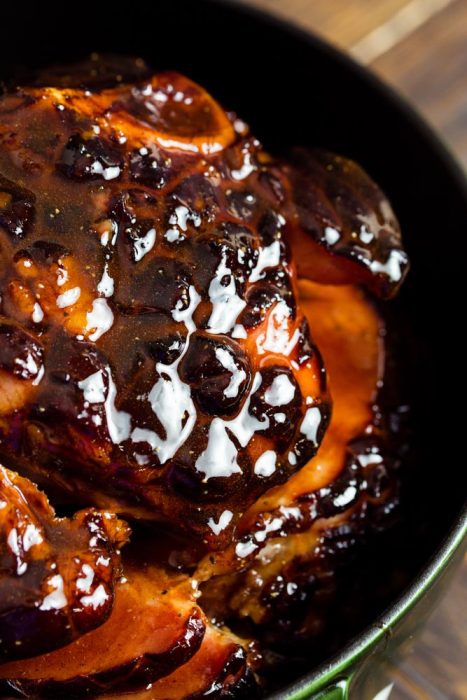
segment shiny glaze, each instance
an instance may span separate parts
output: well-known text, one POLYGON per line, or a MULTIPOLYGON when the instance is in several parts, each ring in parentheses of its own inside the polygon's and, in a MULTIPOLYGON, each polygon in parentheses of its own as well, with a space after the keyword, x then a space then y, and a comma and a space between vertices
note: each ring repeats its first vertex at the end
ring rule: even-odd
POLYGON ((250 700, 260 696, 258 685, 250 665, 248 653, 237 643, 215 626, 210 626, 207 630, 200 649, 194 657, 175 672, 155 684, 149 684, 147 688, 134 693, 116 693, 106 697, 113 700, 178 700, 183 697, 192 700, 200 700, 204 698, 240 698, 244 700, 250 700))
POLYGON ((31 482, 0 466, 0 660, 30 657, 64 645, 104 623, 112 612, 115 586, 121 574, 119 548, 127 539, 129 532, 127 526, 110 513, 88 510, 78 512, 73 518, 57 518, 46 498, 31 482))
POLYGON ((326 627, 326 616, 335 604, 338 589, 336 575, 348 559, 353 557, 373 533, 389 528, 399 504, 399 478, 387 426, 378 407, 378 396, 385 374, 384 325, 373 307, 358 288, 325 286, 303 281, 300 285, 300 299, 332 379, 333 395, 333 416, 318 454, 285 485, 270 490, 252 506, 239 523, 237 544, 218 557, 213 567, 220 576, 212 577, 213 562, 208 559, 201 563, 197 576, 208 580, 202 587, 201 603, 210 616, 223 623, 232 624, 247 620, 256 626, 252 634, 282 649, 294 637, 297 641, 318 638, 326 627))
POLYGON ((389 201, 381 190, 359 165, 348 159, 324 151, 305 149, 294 149, 289 155, 287 163, 284 168, 292 189, 292 196, 297 208, 298 226, 290 231, 290 241, 294 247, 300 245, 300 254, 297 258, 298 274, 303 278, 333 284, 362 283, 382 298, 395 297, 409 269, 409 259, 403 248, 399 224, 389 201))
POLYGON ((184 665, 198 650, 205 634, 206 624, 204 615, 194 601, 194 591, 186 577, 167 574, 160 568, 139 566, 137 570, 128 562, 125 567, 125 576, 116 589, 115 607, 109 619, 100 628, 62 649, 31 660, 0 665, 0 692, 20 697, 29 696, 45 698, 86 695, 112 691, 113 687, 123 691, 142 687, 172 673, 174 669, 184 665))
MULTIPOLYGON (((326 287, 301 282, 301 299, 333 377, 335 413, 321 451, 295 478, 292 488, 279 487, 267 494, 244 516, 243 531, 250 528, 251 540, 259 546, 257 550, 241 560, 239 573, 214 578, 203 586, 203 596, 197 600, 216 622, 250 619, 260 626, 256 634, 274 645, 282 643, 284 630, 298 640, 321 633, 326 612, 335 597, 333 575, 351 551, 363 543, 368 529, 383 527, 397 501, 397 485, 384 452, 384 433, 376 426, 373 406, 384 371, 383 325, 372 307, 357 289, 349 287, 326 287), (326 605, 314 606, 315 596, 325 596, 326 605)), ((241 698, 244 685, 247 698, 253 694, 251 672, 245 654, 234 640, 208 625, 202 646, 192 659, 151 685, 149 677, 159 677, 154 669, 143 677, 136 672, 127 677, 132 689, 142 688, 142 677, 151 687, 134 695, 143 698, 188 697, 195 687, 206 693, 214 686, 222 688, 230 675, 222 673, 218 665, 228 650, 241 672, 237 694, 241 698), (209 668, 212 681, 204 680, 209 668)), ((36 681, 26 665, 8 666, 0 671, 19 692, 48 697, 60 692, 96 688, 98 679, 94 666, 88 676, 76 675, 75 662, 86 650, 96 658, 94 644, 89 636, 84 640, 55 655, 67 682, 43 679, 44 669, 52 667, 53 655, 34 662, 36 681)), ((193 606, 201 570, 187 584, 184 576, 164 573, 168 554, 159 549, 155 557, 160 560, 159 571, 139 574, 141 563, 135 571, 144 587, 138 591, 138 607, 144 611, 145 590, 160 590, 160 600, 171 606, 193 606)), ((130 662, 117 666, 118 649, 114 640, 112 658, 108 661, 104 655, 106 697, 112 687, 122 691, 113 697, 125 696, 122 678, 130 670, 130 662)), ((104 628, 93 633, 98 648, 114 635, 119 619, 118 594, 116 612, 104 628)), ((126 637, 140 634, 140 618, 126 615, 126 637)), ((124 568, 129 580, 122 590, 131 590, 133 565, 130 561, 124 568)), ((211 526, 221 526, 229 512, 225 510, 218 523, 211 522, 211 526)), ((277 403, 274 393, 269 393, 269 402, 277 403)), ((162 619, 160 610, 154 620, 160 623, 162 619)), ((230 569, 238 568, 229 561, 230 569)), ((151 668, 161 669, 155 662, 151 668)))
MULTIPOLYGON (((237 115, 224 111, 202 88, 174 73, 152 74, 140 60, 93 60, 76 68, 60 67, 36 80, 34 88, 11 90, 0 101, 0 456, 14 468, 41 481, 55 500, 96 504, 150 522, 133 534, 111 616, 98 628, 61 649, 25 662, 0 665, 0 693, 13 697, 58 697, 87 694, 146 700, 215 697, 256 697, 257 684, 278 652, 290 656, 290 642, 321 641, 340 595, 339 574, 372 534, 389 528, 398 506, 398 476, 383 410, 377 406, 385 374, 384 323, 357 283, 384 297, 395 294, 408 269, 397 222, 384 194, 355 163, 318 151, 297 151, 284 160, 270 158, 237 115), (333 406, 332 416, 325 366, 329 372, 333 406)), ((12 578, 21 582, 24 572, 16 569, 12 578)))
POLYGON ((27 88, 5 95, 0 101, 0 285, 2 296, 0 367, 3 395, 0 401, 0 453, 16 467, 72 497, 181 526, 217 549, 231 537, 242 510, 270 486, 284 481, 315 453, 328 421, 330 409, 324 370, 297 302, 295 271, 286 242, 287 218, 283 215, 285 186, 256 139, 201 88, 178 74, 164 73, 132 85, 92 92, 75 89, 27 88), (292 399, 274 407, 265 399, 275 379, 282 375, 294 389, 292 399), (227 505, 234 516, 216 536, 208 523, 219 520, 227 505), (297 461, 292 465, 287 454, 296 446, 297 461), (260 460, 266 451, 272 456, 266 467, 260 460), (313 406, 314 428, 306 429, 313 406))

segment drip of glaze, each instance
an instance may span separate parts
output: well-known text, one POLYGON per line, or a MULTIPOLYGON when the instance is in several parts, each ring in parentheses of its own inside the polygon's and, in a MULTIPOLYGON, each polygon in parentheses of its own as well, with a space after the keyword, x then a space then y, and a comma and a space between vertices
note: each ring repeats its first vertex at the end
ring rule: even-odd
POLYGON ((238 451, 229 434, 230 433, 234 435, 242 447, 246 447, 256 431, 268 428, 270 423, 269 417, 265 416, 261 421, 250 414, 249 409, 252 396, 261 385, 262 378, 260 373, 256 373, 254 377, 250 392, 240 412, 233 420, 227 421, 217 417, 211 422, 206 450, 200 454, 195 464, 196 469, 200 472, 205 474, 205 479, 222 476, 227 477, 234 473, 241 472, 237 459, 238 451))
POLYGON ((60 265, 57 270, 57 284, 59 287, 64 285, 68 280, 68 272, 65 268, 61 266, 62 264, 61 262, 60 265))
POLYGON ((92 585, 94 578, 94 571, 91 566, 87 564, 83 564, 81 570, 82 576, 76 579, 76 588, 80 591, 84 593, 90 593, 92 585))
POLYGON ((224 510, 221 514, 217 522, 211 517, 208 521, 208 525, 216 536, 229 525, 233 517, 233 513, 229 510, 224 510))
POLYGON ((262 454, 256 461, 254 469, 254 473, 258 476, 267 477, 271 476, 274 472, 276 468, 276 460, 277 456, 275 452, 271 450, 268 450, 262 454))
POLYGON ((321 414, 319 408, 315 406, 308 409, 303 420, 300 428, 300 432, 305 435, 306 439, 316 445, 317 443, 317 434, 321 420, 321 414))
POLYGON ((247 339, 247 334, 246 330, 244 326, 240 324, 236 324, 233 329, 231 334, 233 339, 234 338, 247 339))
POLYGON ((275 532, 281 529, 283 525, 283 519, 279 517, 272 518, 267 518, 264 523, 264 528, 256 532, 254 536, 257 542, 261 543, 265 541, 267 537, 271 532, 275 532))
POLYGON ((260 373, 256 373, 253 379, 252 387, 248 396, 244 403, 240 412, 233 420, 224 422, 227 428, 233 433, 238 440, 241 446, 245 447, 249 442, 256 431, 268 429, 270 423, 269 417, 265 416, 260 421, 249 413, 249 409, 252 396, 260 386, 262 382, 262 377, 260 373))
POLYGON ((333 502, 336 507, 342 507, 346 505, 352 501, 356 495, 357 489, 355 486, 349 485, 344 492, 340 494, 333 499, 333 502))
POLYGON ((328 226, 324 230, 324 236, 325 240, 328 245, 333 246, 340 239, 341 235, 338 230, 332 227, 328 226))
POLYGON ((97 292, 107 298, 111 297, 114 293, 114 280, 110 275, 108 269, 108 265, 109 264, 105 263, 104 270, 100 281, 97 287, 97 292))
POLYGON ((113 166, 105 168, 103 167, 102 163, 96 160, 91 165, 90 169, 92 174, 102 175, 105 180, 111 180, 119 177, 121 170, 119 166, 113 166))
POLYGON ((50 593, 45 596, 39 609, 43 611, 58 610, 67 606, 67 599, 64 592, 64 582, 62 576, 58 574, 55 574, 48 579, 48 584, 52 590, 50 593))
POLYGON ((279 517, 273 517, 275 518, 267 517, 264 522, 264 528, 249 536, 246 541, 238 543, 235 550, 236 555, 240 558, 246 558, 256 550, 259 546, 257 543, 261 544, 265 542, 269 534, 280 530, 283 525, 283 518, 279 517))
POLYGON ((15 364, 22 368, 22 374, 24 377, 31 376, 38 376, 40 369, 37 364, 30 352, 28 352, 25 360, 19 357, 15 357, 15 364))
POLYGON ((188 228, 188 221, 191 221, 195 227, 199 227, 201 224, 201 217, 196 213, 191 212, 185 205, 176 206, 175 212, 170 216, 169 221, 171 227, 166 231, 165 236, 166 240, 171 243, 174 242, 184 240, 185 236, 182 232, 187 232, 188 228))
POLYGON ((77 286, 64 292, 57 297, 56 302, 57 307, 61 309, 71 306, 77 302, 80 297, 81 293, 81 289, 77 286))
POLYGON ((126 412, 117 410, 115 406, 115 400, 117 392, 113 379, 110 367, 106 366, 105 370, 100 370, 84 379, 78 383, 78 387, 82 390, 85 401, 91 404, 104 404, 108 432, 111 440, 115 444, 119 444, 130 437, 131 425, 131 416, 126 412), (107 379, 107 392, 106 390, 103 373, 105 372, 107 379))
POLYGON ((105 386, 101 369, 78 383, 78 387, 83 391, 84 400, 90 404, 103 403, 105 400, 105 386))
POLYGON ((8 534, 7 541, 8 546, 10 550, 14 556, 16 560, 16 572, 18 576, 22 575, 26 572, 27 568, 27 563, 22 560, 20 545, 18 535, 16 528, 12 528, 8 534))
POLYGON ((113 326, 114 316, 105 298, 97 298, 93 300, 92 307, 92 311, 88 312, 86 316, 87 320, 86 331, 90 340, 95 342, 113 326))
POLYGON ((258 548, 257 544, 251 541, 241 542, 237 543, 235 550, 236 555, 240 558, 246 558, 251 554, 258 548))
POLYGON ((32 319, 34 323, 39 323, 43 320, 44 316, 44 313, 39 303, 35 302, 32 315, 32 319))
POLYGON ((407 263, 407 256, 405 252, 397 249, 392 249, 389 254, 385 264, 373 259, 368 265, 373 273, 382 273, 387 274, 391 281, 398 283, 402 278, 402 269, 407 263))
POLYGON ((291 353, 298 341, 300 333, 297 327, 290 338, 288 323, 288 319, 291 312, 285 301, 281 299, 272 310, 269 317, 266 332, 259 335, 256 342, 259 355, 263 354, 267 351, 287 356, 291 353))
POLYGON ((172 243, 179 240, 183 240, 184 237, 182 236, 178 230, 174 228, 171 228, 166 231, 165 236, 166 240, 171 243, 172 243))
POLYGON ((223 392, 227 398, 235 398, 238 394, 241 383, 246 379, 246 374, 244 370, 237 367, 234 357, 225 348, 217 347, 215 351, 216 357, 224 368, 232 374, 229 384, 223 392))
POLYGON ((193 429, 196 422, 196 410, 191 395, 190 387, 181 380, 178 373, 178 366, 188 349, 190 336, 196 329, 192 316, 201 299, 195 288, 191 286, 189 290, 190 303, 187 309, 180 309, 181 303, 171 312, 175 321, 185 323, 188 333, 183 351, 176 361, 169 365, 158 362, 155 367, 160 377, 150 391, 148 397, 152 410, 158 418, 165 431, 165 439, 153 431, 144 428, 136 427, 131 434, 133 442, 147 442, 158 455, 161 464, 172 458, 177 451, 186 441, 193 429))
POLYGON ((276 240, 268 246, 260 250, 257 262, 249 277, 249 282, 252 283, 256 282, 264 278, 266 269, 276 267, 280 264, 280 242, 276 240))
POLYGON ((81 604, 86 607, 91 607, 95 610, 99 607, 107 603, 109 595, 101 583, 95 590, 92 594, 83 596, 80 599, 81 604))
POLYGON ((128 438, 130 434, 131 424, 131 418, 129 414, 125 412, 117 410, 115 406, 115 400, 117 392, 115 384, 112 377, 110 367, 107 367, 108 390, 104 406, 109 434, 111 439, 115 444, 119 444, 128 438))
POLYGON ((226 429, 226 425, 222 419, 215 417, 211 423, 209 432, 207 449, 201 453, 196 462, 195 466, 199 473, 204 473, 206 481, 213 477, 228 477, 235 473, 240 473, 241 469, 237 462, 237 448, 229 436, 226 429))
POLYGON ((244 151, 244 159, 242 165, 239 169, 233 170, 231 171, 231 175, 234 180, 239 181, 243 180, 249 176, 257 167, 252 163, 251 159, 251 155, 248 151, 244 151))
POLYGON ((188 227, 187 223, 190 219, 195 227, 199 227, 201 224, 201 217, 197 214, 192 214, 188 208, 183 205, 179 205, 181 206, 176 207, 175 212, 171 215, 169 219, 169 223, 174 226, 178 226, 180 230, 186 232, 188 227))
POLYGON ((44 541, 40 531, 33 523, 29 523, 26 528, 22 537, 22 547, 24 552, 28 552, 31 548, 40 544, 44 541))
POLYGON ((130 414, 123 411, 118 411, 115 407, 115 399, 117 395, 117 390, 109 366, 106 370, 108 383, 107 396, 104 405, 107 422, 107 427, 111 440, 117 445, 130 437, 131 423, 131 419, 130 414))
POLYGON ((384 458, 376 451, 372 450, 369 454, 362 454, 358 456, 358 460, 362 467, 366 467, 370 465, 382 463, 384 458))
POLYGON ((360 228, 359 237, 361 241, 365 244, 369 244, 374 238, 373 232, 372 234, 366 227, 364 223, 360 228))
POLYGON ((293 400, 295 393, 295 388, 286 374, 275 376, 270 387, 265 392, 265 401, 270 405, 276 407, 288 404, 293 400))
POLYGON ((231 270, 226 264, 226 254, 223 250, 221 261, 216 271, 215 276, 211 282, 209 288, 209 295, 212 306, 212 312, 208 324, 208 332, 213 334, 228 333, 234 325, 238 316, 247 303, 237 295, 234 277, 231 270), (228 284, 224 287, 223 280, 228 277, 228 284))
POLYGON ((151 228, 146 234, 145 236, 140 238, 133 241, 133 249, 134 257, 136 262, 140 261, 144 256, 152 250, 156 241, 156 232, 155 228, 151 228))

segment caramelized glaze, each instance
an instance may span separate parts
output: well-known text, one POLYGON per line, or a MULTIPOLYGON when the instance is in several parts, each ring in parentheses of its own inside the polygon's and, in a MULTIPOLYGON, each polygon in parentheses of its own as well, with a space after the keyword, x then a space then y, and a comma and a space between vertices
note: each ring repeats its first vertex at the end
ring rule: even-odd
POLYGON ((57 518, 46 498, 31 482, 0 466, 0 660, 29 657, 62 646, 104 623, 112 611, 115 586, 121 574, 119 547, 125 543, 129 534, 128 527, 116 518, 115 514, 90 509, 76 513, 72 519, 57 518))
POLYGON ((324 370, 296 298, 295 274, 285 236, 287 224, 278 183, 258 142, 198 86, 177 74, 165 73, 135 85, 93 92, 74 89, 30 88, 5 95, 0 103, 0 164, 3 202, 1 228, 3 334, 8 340, 8 354, 0 350, 0 368, 7 376, 2 404, 0 448, 13 465, 40 480, 97 505, 116 503, 119 511, 177 524, 218 549, 230 537, 241 510, 272 484, 284 481, 315 453, 330 414, 324 370), (293 388, 293 400, 283 403, 279 412, 264 399, 276 378, 293 388), (218 522, 227 505, 233 518, 217 535, 207 523, 218 522), (28 353, 19 375, 15 355, 28 353), (265 452, 271 453, 268 466, 257 462, 265 452), (287 454, 295 445, 297 457, 292 465, 287 454), (301 424, 312 419, 313 429, 300 431, 301 424), (281 424, 274 418, 277 413, 288 416, 281 424))
POLYGON ((395 295, 409 267, 395 216, 383 193, 355 162, 325 152, 297 150, 281 159, 271 157, 235 113, 225 111, 203 88, 174 72, 153 73, 139 60, 95 59, 76 67, 60 67, 38 76, 31 87, 8 89, 0 101, 0 457, 14 472, 3 469, 6 508, 0 510, 0 616, 8 622, 0 637, 0 693, 13 697, 101 696, 147 700, 213 697, 255 697, 272 660, 293 642, 321 639, 340 593, 339 573, 373 533, 388 529, 398 505, 398 476, 388 441, 388 428, 378 397, 385 378, 385 326, 363 286, 382 298, 395 295), (108 603, 83 612, 79 607, 41 610, 48 594, 46 566, 60 564, 71 600, 76 601, 76 556, 86 559, 94 580, 108 586, 108 603), (29 479, 37 480, 56 504, 96 506, 107 511, 83 510, 70 519, 57 519, 50 505, 29 479), (98 520, 104 529, 97 546, 111 553, 112 566, 103 573, 101 551, 86 535, 87 524, 98 520), (127 536, 127 528, 112 512, 138 521, 120 569, 117 549, 127 536), (22 615, 26 600, 35 616, 32 631, 25 632, 22 615), (43 540, 25 548, 31 522, 43 540), (12 532, 21 533, 22 549, 12 547, 12 532), (33 598, 24 592, 31 574, 33 598))

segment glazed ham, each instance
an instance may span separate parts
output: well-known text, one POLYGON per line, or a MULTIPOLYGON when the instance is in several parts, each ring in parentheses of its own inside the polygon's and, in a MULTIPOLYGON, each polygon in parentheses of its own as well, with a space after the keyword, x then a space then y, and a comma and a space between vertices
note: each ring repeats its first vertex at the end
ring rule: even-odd
POLYGON ((270 168, 258 142, 241 129, 202 89, 180 76, 162 73, 141 84, 93 93, 51 88, 22 90, 4 97, 0 110, 2 217, 2 333, 5 340, 0 362, 5 379, 0 412, 2 423, 0 449, 12 464, 20 457, 22 470, 73 498, 117 508, 120 512, 170 522, 218 548, 230 537, 241 511, 272 485, 285 480, 315 454, 328 420, 330 407, 324 369, 297 301, 296 276, 285 234, 288 223, 282 212, 286 186, 270 168), (227 509, 231 516, 219 534, 212 527, 227 509))
MULTIPOLYGON (((34 574, 37 596, 26 604, 27 572, 0 564, 0 618, 7 607, 6 642, 0 638, 0 653, 10 659, 38 656, 0 666, 0 680, 14 697, 53 697, 67 692, 152 698, 202 697, 217 688, 227 697, 251 697, 264 665, 261 646, 274 648, 287 628, 291 639, 312 637, 325 623, 325 608, 316 605, 316 595, 341 564, 341 552, 364 542, 397 506, 397 478, 387 450, 387 427, 376 407, 385 375, 384 324, 362 286, 383 299, 395 295, 409 267, 397 220, 384 194, 356 163, 323 151, 295 150, 285 159, 272 158, 236 115, 226 111, 201 87, 177 73, 151 73, 141 62, 92 63, 51 72, 28 87, 8 90, 0 100, 0 454, 5 466, 7 516, 0 556, 15 557, 9 535, 29 520, 53 542, 39 561, 73 556, 69 538, 55 543, 55 530, 80 531, 89 517, 114 524, 101 545, 114 552, 108 606, 84 625, 77 621, 41 645, 41 589, 48 574, 34 574), (49 504, 29 479, 39 484, 57 506, 93 508, 68 520, 57 520, 49 504), (116 516, 144 523, 135 528, 121 572, 116 551, 128 529, 116 516), (31 605, 35 615, 31 630, 22 634, 20 608, 31 605), (7 602, 12 581, 18 582, 14 607, 7 602), (247 621, 249 632, 242 638, 231 632, 247 621), (24 653, 14 653, 19 629, 24 653), (20 488, 21 508, 14 506, 20 488)), ((80 544, 89 556, 95 554, 89 543, 80 544)))

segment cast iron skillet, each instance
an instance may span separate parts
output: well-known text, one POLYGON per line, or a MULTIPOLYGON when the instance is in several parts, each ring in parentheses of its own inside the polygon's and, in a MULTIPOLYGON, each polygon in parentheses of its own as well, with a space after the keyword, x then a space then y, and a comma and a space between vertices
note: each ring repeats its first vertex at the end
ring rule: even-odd
MULTIPOLYGON (((3 3, 0 51, 0 79, 10 77, 20 64, 27 67, 75 59, 95 50, 141 55, 156 68, 175 68, 206 85, 225 105, 238 111, 270 150, 288 145, 318 145, 354 158, 383 186, 395 206, 413 263, 406 285, 391 311, 405 362, 404 389, 412 405, 412 444, 410 500, 411 516, 405 539, 405 555, 412 553, 413 578, 389 608, 383 611, 338 654, 279 692, 273 698, 346 698, 351 684, 351 696, 363 700, 371 696, 365 679, 370 658, 371 678, 400 635, 406 636, 431 607, 453 563, 461 559, 467 519, 462 482, 464 468, 462 417, 460 413, 464 349, 457 337, 463 327, 455 322, 460 299, 460 283, 465 275, 467 256, 467 188, 463 174, 438 139, 405 102, 365 70, 320 40, 286 23, 231 2, 208 0, 169 0, 165 3, 141 0, 123 8, 118 3, 30 3, 3 3)), ((397 552, 387 551, 388 572, 397 552)))

